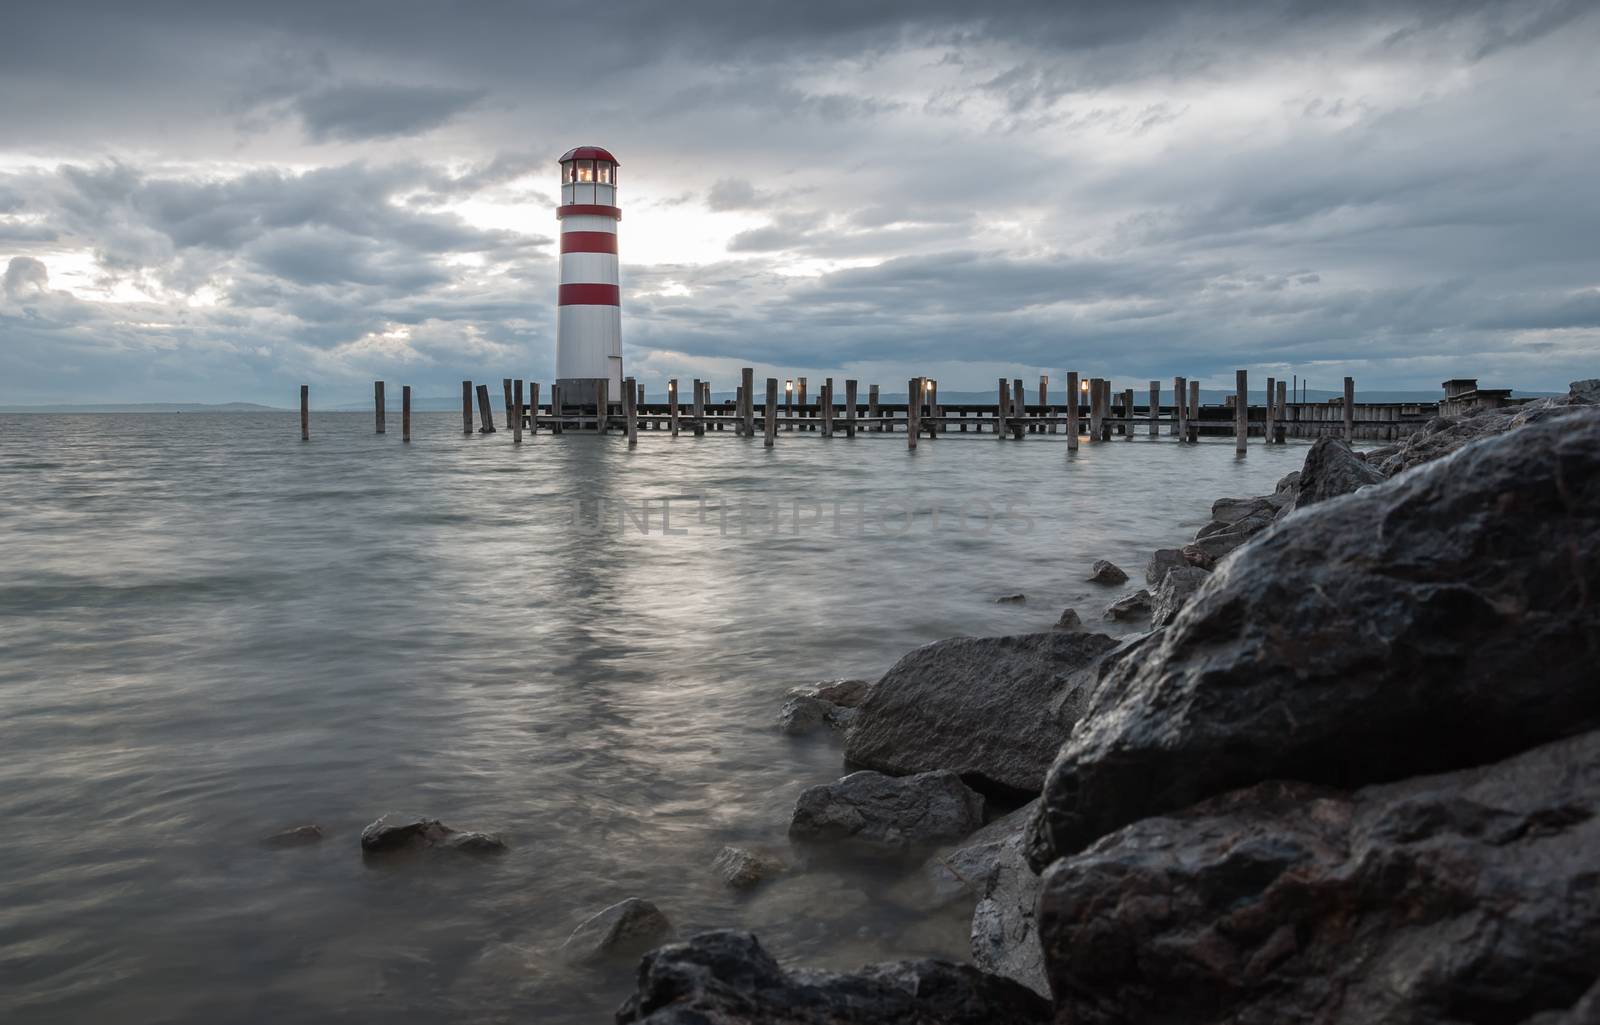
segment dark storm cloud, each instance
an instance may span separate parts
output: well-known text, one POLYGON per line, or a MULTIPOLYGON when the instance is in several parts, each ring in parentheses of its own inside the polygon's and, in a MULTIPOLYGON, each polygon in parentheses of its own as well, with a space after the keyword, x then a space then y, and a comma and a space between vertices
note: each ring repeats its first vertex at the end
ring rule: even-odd
POLYGON ((439 126, 480 100, 488 93, 485 89, 465 89, 384 83, 380 84, 345 84, 319 90, 296 98, 293 105, 310 137, 318 141, 334 140, 347 141, 393 138, 417 134, 439 126))

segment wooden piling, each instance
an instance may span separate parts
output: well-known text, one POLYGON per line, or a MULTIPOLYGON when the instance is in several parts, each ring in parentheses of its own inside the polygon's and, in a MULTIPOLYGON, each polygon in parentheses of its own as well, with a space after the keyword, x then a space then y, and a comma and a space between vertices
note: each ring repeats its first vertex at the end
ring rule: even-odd
POLYGON ((1192 443, 1198 443, 1198 427, 1200 404, 1200 381, 1188 381, 1189 394, 1187 411, 1188 416, 1186 440, 1192 443))
POLYGON ((403 442, 408 444, 411 440, 411 386, 406 385, 402 387, 402 426, 403 442))
POLYGON ((1276 406, 1277 420, 1274 426, 1274 440, 1276 444, 1286 444, 1285 434, 1286 430, 1285 419, 1286 391, 1287 383, 1280 379, 1277 383, 1277 396, 1276 406))
MULTIPOLYGON (((1007 380, 1002 377, 998 379, 998 389, 995 432, 998 439, 1004 440, 1007 435, 1008 412, 1010 401, 1007 380)), ((908 397, 908 405, 915 401, 915 395, 908 397)))
POLYGON ((479 384, 476 389, 479 408, 479 418, 482 425, 480 429, 480 434, 496 433, 487 384, 479 384))
POLYGON ((562 435, 564 426, 562 416, 560 386, 553 382, 550 389, 551 434, 562 435))
POLYGON ((938 392, 938 383, 936 379, 928 379, 925 388, 928 400, 929 424, 929 436, 934 437, 945 430, 939 405, 938 392))
POLYGON ((832 437, 833 433, 834 394, 833 389, 833 380, 830 376, 824 382, 819 392, 819 402, 821 406, 821 432, 823 437, 832 437))
POLYGON ((742 433, 747 437, 754 437, 754 422, 753 418, 754 398, 754 389, 753 368, 746 367, 741 369, 741 377, 743 393, 743 404, 740 412, 742 433))
POLYGON ((538 427, 537 420, 539 413, 539 401, 540 383, 532 380, 529 384, 529 436, 536 436, 538 427))
POLYGON ((513 382, 513 408, 511 412, 513 443, 520 444, 522 440, 523 428, 523 380, 519 377, 513 382))
POLYGON ((1089 396, 1089 438, 1091 442, 1097 442, 1101 440, 1103 390, 1102 386, 1104 382, 1099 378, 1091 378, 1089 396))
POLYGON ((1272 430, 1274 419, 1276 388, 1276 379, 1270 375, 1266 381, 1263 435, 1264 443, 1269 445, 1273 444, 1272 430))
POLYGON ((646 395, 644 386, 642 382, 636 382, 635 386, 636 390, 636 409, 642 408, 646 400, 646 395))
POLYGON ((858 383, 857 379, 846 379, 845 385, 846 391, 846 437, 853 439, 856 434, 858 383))
POLYGON ((785 381, 784 411, 785 422, 784 431, 794 431, 793 419, 794 415, 794 382, 792 378, 785 381))
POLYGON ((1181 442, 1185 436, 1183 428, 1187 419, 1185 415, 1186 383, 1184 376, 1175 376, 1173 380, 1174 408, 1173 424, 1169 433, 1181 442))
POLYGON ((462 405, 464 434, 469 435, 473 433, 473 419, 472 404, 473 387, 471 380, 463 380, 462 385, 462 405))
POLYGON ((507 429, 510 429, 510 424, 512 401, 512 381, 509 377, 503 380, 503 407, 505 415, 507 429))
MULTIPOLYGON (((1041 375, 1039 381, 1039 417, 1048 417, 1048 375, 1041 375)), ((1053 425, 1047 426, 1043 423, 1039 423, 1036 433, 1042 433, 1053 432, 1053 425)))
POLYGON ((871 431, 880 433, 885 430, 880 420, 879 397, 880 392, 878 384, 870 384, 869 389, 869 402, 868 415, 872 422, 871 431))
POLYGON ((677 437, 679 432, 678 382, 677 378, 669 379, 668 386, 669 427, 672 437, 677 437))
POLYGON ((1124 421, 1123 428, 1124 440, 1131 441, 1134 436, 1134 389, 1128 388, 1123 392, 1124 421))
POLYGON ((638 393, 636 381, 630 377, 623 381, 623 394, 622 399, 627 445, 630 449, 637 445, 637 403, 638 393))
POLYGON ((375 420, 375 434, 386 434, 384 386, 384 381, 374 381, 375 420))
MULTIPOLYGON (((797 378, 798 404, 800 408, 800 415, 804 420, 807 416, 805 408, 807 404, 807 378, 803 377, 797 378)), ((802 423, 801 430, 807 430, 811 429, 810 425, 802 423)))
MULTIPOLYGON (((775 442, 777 422, 777 393, 778 385, 777 378, 767 378, 766 400, 764 410, 764 447, 772 448, 775 442)), ((850 385, 854 385, 853 380, 850 385)))
POLYGON ((1236 370, 1235 434, 1237 453, 1243 453, 1247 450, 1248 436, 1248 370, 1236 370))
POLYGON ((1354 441, 1354 411, 1355 389, 1353 377, 1346 376, 1344 380, 1344 405, 1343 414, 1344 438, 1348 441, 1354 441))
MULTIPOLYGON (((908 451, 917 449, 918 436, 920 432, 920 398, 923 388, 922 378, 913 378, 908 381, 908 399, 906 412, 907 418, 907 429, 908 451)), ((1003 411, 1004 397, 1004 379, 1001 383, 1002 390, 1001 397, 1003 411)))
POLYGON ((1150 382, 1149 436, 1153 438, 1159 438, 1160 388, 1160 383, 1157 379, 1150 382))
POLYGON ((1013 379, 1013 406, 1014 418, 1012 422, 1013 439, 1021 441, 1026 429, 1026 409, 1023 379, 1013 379))
POLYGON ((705 428, 704 421, 704 403, 702 383, 700 379, 694 379, 692 386, 692 428, 694 437, 700 437, 704 435, 705 428))
POLYGON ((1068 452, 1077 452, 1079 445, 1079 376, 1077 371, 1068 371, 1067 376, 1067 424, 1068 452))
POLYGON ((597 383, 595 433, 604 434, 608 425, 609 413, 609 379, 599 379, 597 383))
POLYGON ((309 385, 300 385, 300 416, 301 436, 303 442, 309 442, 309 385))

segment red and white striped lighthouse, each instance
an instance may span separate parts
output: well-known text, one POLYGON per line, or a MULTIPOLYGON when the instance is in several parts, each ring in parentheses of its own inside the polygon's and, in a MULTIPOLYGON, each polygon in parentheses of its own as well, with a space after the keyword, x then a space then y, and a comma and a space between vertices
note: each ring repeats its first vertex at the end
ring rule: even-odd
POLYGON ((557 214, 561 224, 560 269, 556 355, 556 377, 564 400, 577 404, 595 403, 598 381, 608 380, 607 397, 616 401, 621 395, 623 378, 620 330, 620 300, 617 235, 621 213, 616 199, 618 162, 608 150, 593 146, 579 146, 560 157, 562 198, 557 214))

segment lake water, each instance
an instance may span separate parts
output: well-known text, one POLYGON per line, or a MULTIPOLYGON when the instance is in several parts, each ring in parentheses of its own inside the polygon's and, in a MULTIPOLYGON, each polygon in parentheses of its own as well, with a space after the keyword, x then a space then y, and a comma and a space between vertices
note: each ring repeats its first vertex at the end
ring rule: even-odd
POLYGON ((0 1018, 11 1023, 392 1022, 400 1014, 450 1021, 604 1022, 628 991, 632 967, 579 972, 548 955, 588 914, 630 895, 654 899, 684 932, 722 926, 752 927, 782 960, 850 968, 872 960, 931 954, 965 957, 968 907, 929 916, 896 880, 899 868, 820 863, 742 897, 709 871, 727 842, 782 852, 800 789, 841 775, 836 739, 781 737, 772 726, 786 690, 824 678, 878 675, 912 647, 951 635, 1044 630, 1075 605, 1087 620, 1133 588, 1150 550, 1186 540, 1218 496, 1267 493, 1305 450, 1142 438, 1086 447, 1069 460, 1063 436, 1000 442, 990 434, 923 440, 782 435, 775 450, 729 435, 464 437, 453 414, 416 417, 415 442, 374 435, 365 414, 317 414, 302 445, 295 415, 0 415, 0 1018), (502 834, 513 849, 493 859, 457 856, 365 863, 358 836, 385 812, 502 834), (265 833, 318 822, 321 844, 291 850, 264 849, 265 833), (1094 558, 1112 558, 1137 578, 1113 591, 1083 581, 1094 558), (1027 603, 995 605, 996 596, 1025 593, 1027 603))

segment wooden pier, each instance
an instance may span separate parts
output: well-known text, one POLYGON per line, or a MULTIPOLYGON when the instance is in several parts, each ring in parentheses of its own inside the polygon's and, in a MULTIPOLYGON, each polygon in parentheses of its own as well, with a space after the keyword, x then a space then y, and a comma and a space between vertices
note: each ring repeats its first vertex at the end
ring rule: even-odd
MULTIPOLYGON (((994 403, 940 403, 936 380, 918 377, 907 381, 907 402, 883 401, 878 384, 869 384, 866 410, 858 405, 859 381, 846 379, 841 400, 830 377, 822 383, 814 399, 808 399, 806 377, 783 383, 772 377, 758 388, 751 368, 744 368, 733 399, 712 402, 710 381, 693 380, 688 404, 679 402, 679 380, 669 380, 665 402, 646 402, 642 385, 630 377, 613 401, 601 381, 598 402, 578 406, 564 401, 557 386, 549 386, 547 402, 540 404, 540 382, 526 382, 511 378, 502 379, 505 425, 516 445, 541 433, 622 433, 633 448, 641 432, 702 437, 709 433, 762 439, 766 448, 792 432, 850 438, 900 434, 912 450, 920 439, 989 434, 1001 440, 1021 440, 1030 435, 1065 435, 1067 451, 1117 438, 1130 441, 1140 436, 1194 443, 1205 437, 1231 438, 1242 453, 1252 437, 1277 445, 1291 438, 1341 437, 1352 440, 1394 441, 1415 431, 1437 414, 1437 403, 1357 403, 1354 378, 1344 378, 1344 397, 1323 402, 1292 402, 1287 382, 1267 378, 1264 404, 1248 404, 1248 372, 1236 371, 1235 390, 1222 404, 1200 405, 1200 383, 1179 375, 1172 378, 1171 401, 1163 405, 1161 380, 1145 383, 1146 402, 1138 404, 1134 387, 1114 388, 1111 380, 1067 373, 1064 394, 1053 403, 1047 377, 1040 377, 1037 403, 1027 404, 1023 379, 998 379, 994 403)), ((462 381, 463 434, 481 434, 497 433, 487 384, 462 381)), ((385 433, 384 381, 374 382, 375 431, 385 433)), ((308 440, 309 385, 301 387, 302 440, 308 440)), ((404 387, 403 440, 410 441, 410 386, 404 387)))

